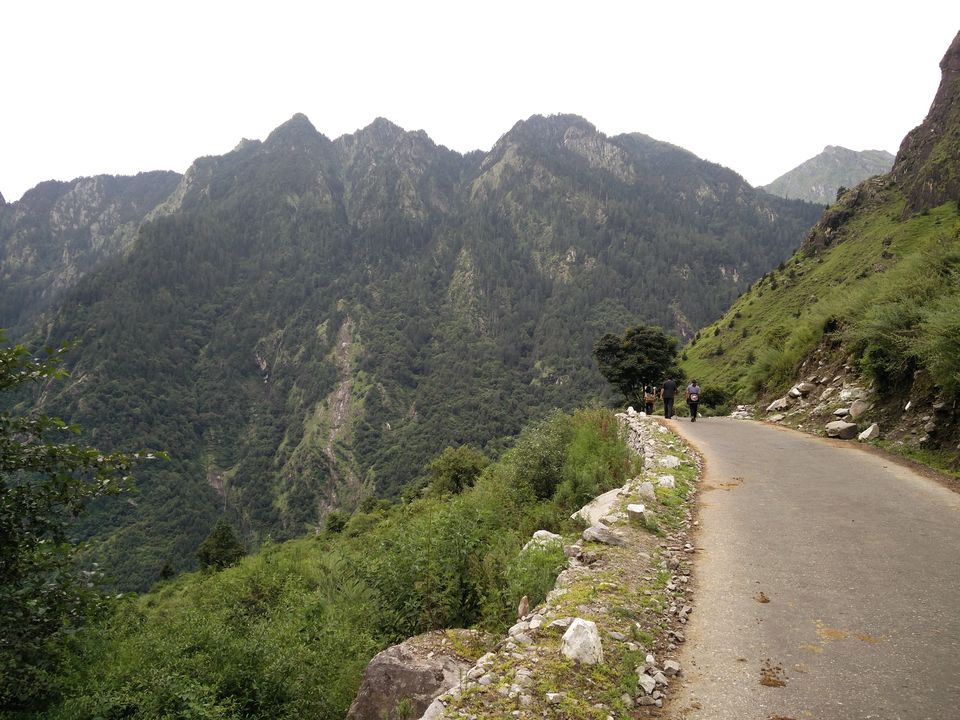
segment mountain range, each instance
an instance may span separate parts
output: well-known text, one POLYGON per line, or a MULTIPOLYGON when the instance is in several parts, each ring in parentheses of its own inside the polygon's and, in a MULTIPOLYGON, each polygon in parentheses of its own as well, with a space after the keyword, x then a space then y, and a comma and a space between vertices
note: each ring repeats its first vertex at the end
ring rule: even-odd
POLYGON ((446 446, 471 443, 496 456, 529 418, 610 394, 590 355, 597 337, 637 322, 657 324, 685 338, 718 315, 761 274, 791 254, 820 209, 753 189, 736 173, 638 133, 609 138, 579 116, 535 116, 518 123, 488 151, 460 155, 382 119, 353 134, 330 140, 298 114, 261 141, 243 141, 228 155, 199 158, 181 178, 165 173, 42 186, 0 209, 2 271, 17 290, 4 305, 10 324, 41 321, 30 336, 34 344, 81 340, 70 361, 71 378, 61 391, 36 397, 43 406, 85 426, 90 441, 104 447, 168 449, 171 461, 141 469, 136 498, 94 507, 79 531, 96 542, 98 557, 121 587, 146 587, 165 564, 190 568, 194 549, 224 512, 250 543, 293 536, 316 527, 331 508, 351 508, 368 495, 396 496, 423 474, 424 464, 446 446), (60 294, 50 293, 50 277, 81 278, 60 294), (42 258, 33 258, 31 236, 48 242, 42 258), (68 216, 62 208, 85 196, 90 204, 68 216), (96 270, 79 258, 103 247, 96 270))

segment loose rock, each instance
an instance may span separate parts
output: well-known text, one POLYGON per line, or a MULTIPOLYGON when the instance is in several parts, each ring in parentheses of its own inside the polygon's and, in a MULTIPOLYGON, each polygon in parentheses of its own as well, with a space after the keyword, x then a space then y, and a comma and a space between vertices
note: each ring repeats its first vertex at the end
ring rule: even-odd
POLYGON ((863 441, 867 441, 877 439, 880 434, 878 423, 874 423, 858 435, 858 440, 863 441))
POLYGON ((591 621, 576 617, 562 637, 560 651, 567 658, 585 664, 595 664, 603 661, 603 651, 600 636, 596 624, 591 621))
POLYGON ((599 542, 604 544, 621 546, 626 543, 625 539, 618 533, 602 525, 594 525, 583 531, 582 536, 584 540, 589 541, 599 542))
POLYGON ((646 481, 640 484, 637 489, 637 494, 643 499, 651 501, 656 501, 656 496, 654 487, 652 482, 646 481))
POLYGON ((679 662, 675 660, 667 660, 664 664, 663 673, 669 677, 679 674, 681 671, 681 666, 679 662))
POLYGON ((854 423, 850 423, 840 420, 826 424, 826 432, 829 437, 834 437, 842 439, 849 439, 853 437, 857 434, 858 426, 854 423))
POLYGON ((858 419, 872 407, 870 403, 860 399, 856 399, 850 406, 849 412, 851 419, 856 420, 858 419))

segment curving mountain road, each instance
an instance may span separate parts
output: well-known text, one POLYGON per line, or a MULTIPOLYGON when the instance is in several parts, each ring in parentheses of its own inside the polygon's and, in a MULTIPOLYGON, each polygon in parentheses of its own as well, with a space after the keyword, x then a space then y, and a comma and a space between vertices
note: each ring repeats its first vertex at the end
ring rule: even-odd
POLYGON ((755 422, 707 418, 694 424, 684 420, 668 423, 701 451, 707 463, 701 487, 696 569, 698 588, 683 655, 685 680, 671 704, 673 717, 685 720, 832 719, 937 720, 960 717, 960 495, 904 466, 851 444, 825 440, 755 422))

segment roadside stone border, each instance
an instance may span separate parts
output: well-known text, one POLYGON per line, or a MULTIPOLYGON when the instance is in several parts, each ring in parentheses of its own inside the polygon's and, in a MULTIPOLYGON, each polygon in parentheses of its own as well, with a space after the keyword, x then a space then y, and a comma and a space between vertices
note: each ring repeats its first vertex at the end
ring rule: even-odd
MULTIPOLYGON (((433 700, 420 720, 499 718, 584 718, 590 720, 654 717, 669 700, 672 686, 684 672, 675 656, 685 639, 684 627, 694 609, 691 560, 697 549, 690 543, 691 509, 701 468, 700 458, 661 422, 631 409, 617 415, 629 447, 643 458, 643 472, 623 485, 604 514, 584 530, 580 538, 563 546, 569 562, 544 602, 525 613, 494 648, 463 673, 459 682, 433 700), (644 509, 639 518, 626 507, 640 504, 644 509)), ((532 542, 564 542, 539 530, 532 542)))

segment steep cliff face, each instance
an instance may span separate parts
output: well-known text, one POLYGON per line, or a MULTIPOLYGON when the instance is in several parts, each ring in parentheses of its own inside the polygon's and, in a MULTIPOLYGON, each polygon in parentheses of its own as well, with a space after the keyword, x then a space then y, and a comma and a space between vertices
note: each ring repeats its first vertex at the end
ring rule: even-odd
POLYGON ((907 198, 905 212, 916 212, 925 208, 934 207, 948 200, 960 200, 960 33, 957 34, 940 63, 942 79, 928 114, 923 123, 908 134, 903 141, 897 155, 892 172, 893 179, 900 184, 907 198))
POLYGON ((140 223, 148 213, 170 194, 179 180, 179 175, 171 172, 150 172, 131 177, 98 176, 66 182, 48 181, 27 192, 20 201, 9 204, 0 203, 0 328, 22 325, 52 303, 63 291, 105 259, 118 255, 134 241, 140 223))

